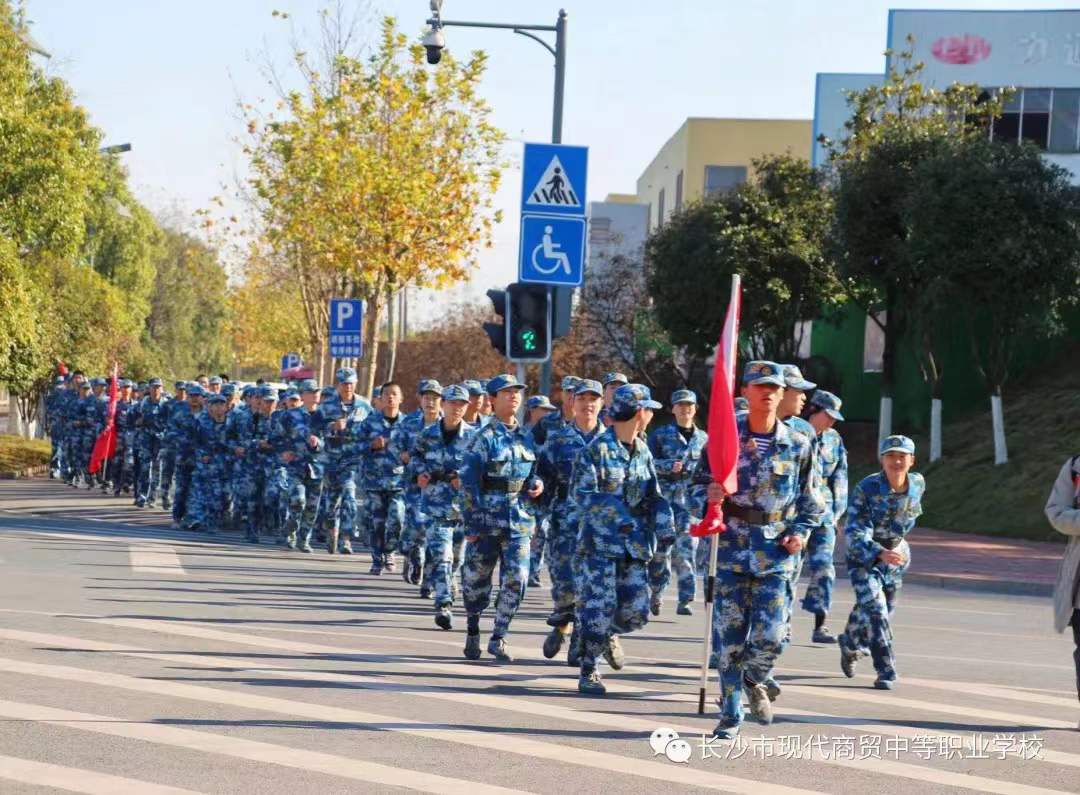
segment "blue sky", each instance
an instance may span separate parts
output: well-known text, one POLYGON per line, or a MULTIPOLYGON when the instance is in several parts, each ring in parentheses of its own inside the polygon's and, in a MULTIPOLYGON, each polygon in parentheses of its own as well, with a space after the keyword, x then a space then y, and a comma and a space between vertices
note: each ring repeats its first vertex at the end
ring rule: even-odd
MULTIPOLYGON (((561 6, 569 12, 567 99, 563 142, 590 146, 589 199, 602 199, 608 192, 632 192, 638 175, 687 116, 812 118, 815 73, 882 71, 888 8, 1041 9, 1075 7, 1075 2, 883 2, 879 0, 622 0, 444 0, 444 18, 553 25, 561 6)), ((132 142, 133 151, 123 156, 139 198, 155 210, 200 208, 243 170, 243 160, 234 139, 240 131, 235 101, 271 95, 257 68, 266 53, 280 65, 287 61, 291 22, 299 33, 315 30, 320 2, 311 0, 25 0, 36 39, 54 55, 48 69, 68 80, 109 143, 132 142), (290 24, 272 18, 275 8, 290 13, 290 24)), ((521 141, 549 141, 553 77, 551 56, 537 44, 507 31, 449 28, 448 47, 459 52, 484 48, 491 58, 483 90, 494 110, 494 120, 513 140, 506 154, 517 159, 521 141)), ((507 216, 469 285, 448 293, 418 298, 417 314, 430 317, 449 301, 478 295, 516 279, 517 216, 520 170, 509 170, 497 200, 507 216)), ((419 37, 428 14, 428 0, 345 0, 372 21, 388 13, 419 37)))

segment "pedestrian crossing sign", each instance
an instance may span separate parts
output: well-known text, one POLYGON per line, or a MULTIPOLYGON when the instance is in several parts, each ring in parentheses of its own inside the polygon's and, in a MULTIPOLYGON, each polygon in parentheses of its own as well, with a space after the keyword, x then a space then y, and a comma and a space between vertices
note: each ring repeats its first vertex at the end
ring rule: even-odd
POLYGON ((585 213, 588 148, 555 144, 529 144, 525 145, 523 168, 521 213, 540 213, 555 215, 570 215, 584 217, 585 213))
POLYGON ((567 178, 565 170, 557 154, 551 160, 539 181, 535 185, 528 201, 529 206, 547 208, 552 206, 581 208, 581 202, 572 184, 567 178))

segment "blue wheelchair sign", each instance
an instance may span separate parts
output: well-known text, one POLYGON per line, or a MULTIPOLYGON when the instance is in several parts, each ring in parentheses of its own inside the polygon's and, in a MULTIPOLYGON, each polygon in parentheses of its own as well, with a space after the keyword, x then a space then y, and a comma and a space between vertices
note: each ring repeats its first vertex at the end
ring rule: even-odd
POLYGON ((586 220, 582 217, 556 216, 527 214, 522 216, 518 281, 570 286, 580 286, 583 280, 586 234, 586 220))

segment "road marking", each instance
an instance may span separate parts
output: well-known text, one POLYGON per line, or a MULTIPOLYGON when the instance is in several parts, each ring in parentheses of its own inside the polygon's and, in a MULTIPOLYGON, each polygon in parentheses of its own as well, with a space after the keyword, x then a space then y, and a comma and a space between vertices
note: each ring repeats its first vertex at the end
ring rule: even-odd
MULTIPOLYGON (((775 793, 779 795, 801 795, 815 791, 773 784, 615 754, 596 751, 550 742, 533 740, 507 733, 498 734, 356 710, 162 680, 150 681, 102 671, 26 662, 0 658, 0 670, 26 675, 110 687, 130 691, 263 711, 327 722, 364 724, 377 729, 545 760, 563 765, 569 764, 660 781, 735 793, 775 793)), ((956 776, 967 781, 974 781, 973 777, 956 776)))
POLYGON ((169 546, 159 545, 132 545, 129 550, 131 568, 134 572, 158 574, 173 576, 186 576, 186 573, 175 550, 169 546))
MULTIPOLYGON (((0 700, 0 715, 8 719, 52 724, 80 730, 141 741, 341 777, 368 783, 456 795, 483 793, 490 795, 512 795, 523 791, 427 773, 419 770, 401 768, 292 747, 244 739, 236 736, 177 728, 154 723, 134 722, 119 718, 76 712, 31 704, 0 700)), ((127 792, 154 792, 143 782, 131 782, 132 786, 110 789, 108 793, 127 792)), ((0 757, 0 776, 4 776, 6 758, 0 757)), ((182 792, 169 788, 161 792, 182 792)), ((88 771, 72 771, 81 774, 88 771)))
POLYGON ((139 793, 143 795, 200 795, 195 791, 82 769, 0 755, 0 779, 8 780, 41 787, 51 787, 67 791, 95 795, 117 795, 121 793, 139 793))
MULTIPOLYGON (((211 661, 196 655, 164 654, 111 644, 37 633, 0 630, 0 637, 59 646, 67 645, 116 652, 124 656, 133 656, 207 668, 236 668, 245 672, 261 672, 296 679, 355 683, 378 690, 398 692, 532 715, 539 714, 549 717, 620 729, 637 729, 645 735, 657 726, 655 719, 571 709, 556 705, 483 693, 446 691, 422 685, 399 685, 371 677, 312 670, 291 670, 283 666, 261 663, 252 667, 247 660, 215 656, 211 661)), ((810 761, 863 770, 931 783, 1005 795, 1031 793, 1055 793, 1059 791, 1038 788, 965 774, 955 773, 897 761, 878 759, 855 760, 818 758, 810 761)), ((674 725, 665 720, 665 724, 687 737, 705 734, 700 726, 674 725)), ((566 677, 537 681, 532 684, 566 688, 568 682, 566 677)), ((641 695, 642 691, 636 688, 614 684, 616 692, 641 695)), ((691 695, 665 694, 678 696, 677 700, 690 703, 696 700, 691 695)), ((98 681, 95 676, 95 684, 115 685, 112 681, 98 681)), ((64 666, 35 666, 47 669, 64 669, 64 666)), ((10 661, 0 660, 0 669, 6 668, 10 661)), ((451 664, 443 667, 470 667, 463 664, 451 664)), ((407 667, 422 668, 426 666, 405 663, 407 667)), ((799 713, 818 717, 815 713, 799 713)), ((1073 755, 1062 755, 1065 760, 1073 755)), ((1075 760, 1064 764, 1080 763, 1075 760)))

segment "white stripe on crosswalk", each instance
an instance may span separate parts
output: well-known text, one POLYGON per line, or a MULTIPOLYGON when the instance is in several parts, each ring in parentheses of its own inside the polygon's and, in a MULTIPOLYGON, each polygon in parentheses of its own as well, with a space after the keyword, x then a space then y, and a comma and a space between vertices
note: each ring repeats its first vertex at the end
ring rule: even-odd
MULTIPOLYGON (((53 724, 75 729, 285 767, 337 776, 363 782, 451 795, 511 795, 522 791, 359 760, 288 746, 284 746, 225 735, 171 727, 153 723, 137 722, 31 704, 0 700, 0 715, 8 719, 53 724)), ((145 782, 130 782, 128 786, 107 792, 154 792, 145 788, 145 782)), ((0 757, 0 777, 5 769, 4 758, 0 757)), ((168 792, 180 792, 169 787, 168 792)), ((71 771, 80 774, 87 771, 71 771)))
MULTIPOLYGON (((279 670, 284 677, 314 681, 347 682, 371 689, 400 692, 440 700, 602 726, 606 728, 641 731, 644 737, 655 728, 656 720, 573 709, 547 703, 483 693, 447 691, 432 687, 411 684, 399 685, 379 678, 314 670, 307 671, 259 662, 253 666, 247 660, 216 657, 209 661, 194 655, 162 654, 93 641, 27 632, 0 630, 0 637, 59 646, 80 646, 134 656, 202 667, 228 667, 250 672, 263 672, 273 677, 279 670)), ((1054 792, 997 780, 929 768, 898 761, 818 758, 814 762, 837 766, 867 769, 872 765, 874 770, 894 776, 926 782, 987 792, 1018 793, 1054 792)), ((288 643, 282 648, 267 639, 199 628, 166 626, 152 629, 163 633, 207 638, 308 653, 364 653, 354 649, 288 643)), ((402 667, 431 670, 436 669, 449 673, 474 672, 476 667, 461 663, 426 665, 401 662, 402 667)), ((530 684, 538 688, 566 688, 573 681, 567 677, 530 679, 530 684)), ((609 682, 609 690, 637 697, 648 696, 639 689, 609 682)), ((703 734, 702 726, 674 725, 664 722, 683 735, 698 736, 703 734)), ((1071 754, 1061 754, 1051 761, 1080 767, 1080 759, 1071 754)), ((94 622, 112 624, 142 624, 142 630, 163 622, 122 620, 94 622)), ((689 703, 696 699, 689 695, 666 693, 661 698, 689 703)))
POLYGON ((168 546, 160 545, 132 545, 129 549, 130 562, 132 571, 142 573, 162 574, 172 576, 185 576, 186 573, 175 550, 168 546))
POLYGON ((196 791, 87 770, 7 756, 0 756, 0 779, 41 787, 50 787, 67 791, 92 795, 121 795, 125 793, 138 793, 142 795, 200 795, 196 791))
MULTIPOLYGON (((575 765, 627 775, 733 793, 792 795, 816 791, 739 778, 702 770, 643 760, 561 744, 533 740, 505 733, 501 734, 424 722, 388 715, 162 680, 151 681, 102 671, 27 662, 0 658, 0 670, 19 674, 114 688, 130 691, 302 717, 319 721, 364 724, 376 729, 545 760, 563 765, 575 765)), ((202 661, 205 667, 212 661, 202 661)))

